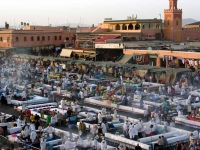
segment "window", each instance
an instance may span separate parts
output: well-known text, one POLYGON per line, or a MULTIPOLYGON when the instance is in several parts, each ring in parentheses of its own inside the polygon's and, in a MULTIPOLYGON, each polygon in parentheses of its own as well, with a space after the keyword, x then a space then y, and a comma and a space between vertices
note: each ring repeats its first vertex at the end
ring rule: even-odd
POLYGON ((28 38, 24 37, 24 41, 27 41, 27 39, 28 38))
POLYGON ((122 30, 127 30, 127 27, 124 23, 122 26, 122 30))
POLYGON ((66 37, 66 41, 70 40, 69 39, 69 37, 66 37))
POLYGON ((54 40, 57 40, 57 36, 56 37, 55 35, 54 40))
POLYGON ((133 30, 134 26, 131 24, 128 25, 128 30, 133 30))
POLYGON ((37 41, 40 41, 40 36, 37 36, 37 41))
POLYGON ((169 19, 167 23, 168 25, 169 27, 169 19))
POLYGON ((16 40, 17 43, 19 40, 19 38, 18 37, 15 38, 16 40))
POLYGON ((115 30, 120 30, 120 25, 118 23, 115 27, 115 30))
POLYGON ((0 41, 3 41, 3 39, 4 38, 0 37, 0 41))
POLYGON ((32 35, 31 40, 32 41, 34 41, 34 37, 32 35))
POLYGON ((135 30, 140 30, 140 24, 137 23, 135 26, 135 30))
POLYGON ((179 23, 178 24, 178 19, 176 22, 177 27, 179 23))
POLYGON ((42 36, 42 41, 45 41, 45 36, 42 36))
POLYGON ((50 36, 48 36, 48 41, 50 41, 50 36))
POLYGON ((59 36, 59 40, 61 40, 61 36, 59 36))

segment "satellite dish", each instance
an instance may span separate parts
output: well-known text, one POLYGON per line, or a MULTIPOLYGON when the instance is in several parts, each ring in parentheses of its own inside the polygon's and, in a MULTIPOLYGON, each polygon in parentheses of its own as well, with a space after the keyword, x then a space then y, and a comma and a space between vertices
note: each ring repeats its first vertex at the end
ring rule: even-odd
POLYGON ((148 47, 147 50, 152 50, 152 47, 148 47))

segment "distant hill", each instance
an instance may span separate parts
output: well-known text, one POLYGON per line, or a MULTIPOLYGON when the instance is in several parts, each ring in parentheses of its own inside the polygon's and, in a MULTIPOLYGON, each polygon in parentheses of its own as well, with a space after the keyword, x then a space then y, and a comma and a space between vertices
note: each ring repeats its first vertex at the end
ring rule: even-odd
POLYGON ((185 18, 187 19, 183 19, 182 21, 182 25, 184 28, 185 25, 193 23, 199 21, 191 18, 185 18))

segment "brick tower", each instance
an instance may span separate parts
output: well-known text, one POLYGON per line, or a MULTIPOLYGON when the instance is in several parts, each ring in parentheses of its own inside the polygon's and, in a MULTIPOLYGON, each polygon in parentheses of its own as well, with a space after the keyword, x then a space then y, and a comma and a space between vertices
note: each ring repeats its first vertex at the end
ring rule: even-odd
POLYGON ((164 38, 170 40, 174 41, 175 42, 181 42, 182 40, 182 9, 178 9, 177 5, 177 1, 179 0, 169 0, 169 9, 165 9, 164 12, 164 38))

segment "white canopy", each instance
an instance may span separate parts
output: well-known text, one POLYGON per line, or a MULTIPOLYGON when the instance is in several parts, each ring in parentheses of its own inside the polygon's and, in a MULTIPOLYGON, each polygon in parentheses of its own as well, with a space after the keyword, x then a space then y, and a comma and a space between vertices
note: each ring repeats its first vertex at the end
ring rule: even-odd
POLYGON ((60 56, 66 57, 70 57, 72 52, 74 51, 70 49, 62 49, 62 53, 61 51, 60 56))

